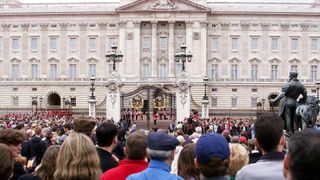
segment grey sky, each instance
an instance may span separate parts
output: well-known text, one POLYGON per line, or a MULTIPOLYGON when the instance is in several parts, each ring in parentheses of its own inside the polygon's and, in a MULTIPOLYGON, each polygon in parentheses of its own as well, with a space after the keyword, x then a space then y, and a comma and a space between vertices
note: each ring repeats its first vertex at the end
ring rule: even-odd
MULTIPOLYGON (((20 2, 25 3, 57 3, 62 2, 60 3, 83 2, 118 2, 121 0, 44 0, 20 0, 20 2)), ((311 3, 316 1, 314 0, 207 0, 210 2, 270 2, 277 3, 275 2, 296 3, 294 2, 303 3, 311 3)))

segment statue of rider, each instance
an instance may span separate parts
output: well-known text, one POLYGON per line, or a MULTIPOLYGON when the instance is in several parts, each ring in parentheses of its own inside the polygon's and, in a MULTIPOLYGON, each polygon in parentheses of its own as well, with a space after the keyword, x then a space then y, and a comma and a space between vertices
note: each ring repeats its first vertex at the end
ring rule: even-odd
POLYGON ((307 98, 307 92, 303 84, 297 79, 299 73, 295 72, 290 72, 289 79, 289 80, 282 88, 282 92, 277 97, 273 99, 269 99, 270 102, 272 106, 277 102, 280 100, 280 106, 278 114, 284 122, 285 126, 286 133, 290 136, 294 131, 294 121, 296 113, 296 109, 299 104, 300 103, 304 103, 304 102, 307 98), (297 100, 301 94, 302 98, 297 101, 297 100))

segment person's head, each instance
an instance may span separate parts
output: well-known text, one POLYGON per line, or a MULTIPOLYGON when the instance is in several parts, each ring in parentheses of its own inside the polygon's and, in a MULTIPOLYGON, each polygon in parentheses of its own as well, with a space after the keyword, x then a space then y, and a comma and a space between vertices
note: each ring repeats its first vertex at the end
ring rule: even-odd
POLYGON ((96 122, 94 120, 82 117, 80 118, 78 118, 74 120, 74 128, 73 128, 75 132, 83 133, 88 136, 90 137, 93 130, 96 124, 96 122))
POLYGON ((13 154, 11 150, 6 144, 1 144, 0 142, 0 157, 1 161, 0 166, 0 179, 3 180, 9 180, 12 175, 14 166, 14 159, 13 154))
POLYGON ((154 159, 162 161, 167 161, 171 164, 172 161, 174 157, 174 152, 176 147, 179 143, 179 142, 176 138, 164 133, 149 133, 148 138, 148 145, 147 152, 148 156, 150 159, 154 159))
POLYGON ((310 180, 315 180, 319 179, 320 175, 320 163, 319 165, 320 159, 320 132, 315 129, 307 129, 303 131, 294 133, 289 139, 287 153, 284 160, 284 175, 287 180, 301 180, 305 179, 310 180))
POLYGON ((11 148, 13 155, 15 158, 19 156, 21 152, 21 143, 25 140, 25 136, 23 132, 19 130, 8 128, 10 129, 5 129, 1 131, 0 132, 0 143, 3 143, 7 145, 11 148))
POLYGON ((147 137, 145 133, 141 131, 137 131, 133 133, 132 133, 127 137, 126 141, 126 145, 124 151, 126 155, 127 159, 134 160, 142 160, 146 158, 146 150, 148 142, 147 137))
POLYGON ((268 114, 263 114, 258 117, 254 125, 255 135, 257 145, 261 147, 264 154, 265 153, 270 152, 281 151, 283 147, 281 147, 284 143, 283 131, 284 125, 283 121, 282 120, 278 115, 270 113, 266 113, 268 114))
POLYGON ((95 147, 91 139, 85 135, 81 133, 71 133, 61 146, 56 162, 57 164, 56 169, 54 173, 54 180, 79 179, 84 179, 93 180, 98 179, 101 173, 100 168, 100 161, 95 147))
POLYGON ((66 124, 63 126, 64 132, 68 132, 68 131, 72 130, 72 128, 71 124, 66 124))
POLYGON ((289 73, 289 77, 290 79, 297 78, 298 77, 298 73, 293 71, 289 73))
POLYGON ((41 178, 39 179, 45 180, 49 180, 53 179, 53 175, 56 168, 56 164, 55 162, 57 158, 60 147, 60 145, 52 145, 46 150, 43 156, 41 161, 41 165, 39 168, 37 172, 37 176, 41 178))
POLYGON ((41 136, 42 134, 42 128, 40 126, 36 126, 34 130, 34 134, 37 136, 41 136))
POLYGON ((103 147, 109 147, 112 145, 116 146, 117 142, 117 137, 118 129, 116 125, 112 123, 108 122, 103 122, 103 123, 99 125, 96 129, 96 137, 98 146, 103 147))
POLYGON ((230 144, 230 156, 229 171, 229 175, 231 176, 235 176, 238 171, 244 166, 248 164, 249 160, 249 157, 248 152, 244 146, 240 144, 236 143, 232 144, 230 144))
POLYGON ((212 177, 216 177, 226 175, 228 174, 229 161, 230 155, 230 150, 229 145, 226 139, 221 135, 213 133, 209 133, 202 135, 197 142, 196 147, 196 159, 195 163, 197 168, 199 168, 201 174, 206 177, 208 178, 212 177))
POLYGON ((184 146, 180 153, 178 160, 178 165, 177 163, 178 169, 178 175, 184 178, 185 179, 191 179, 192 176, 195 180, 198 180, 200 175, 200 173, 198 169, 196 167, 194 162, 195 156, 195 144, 188 144, 184 146))

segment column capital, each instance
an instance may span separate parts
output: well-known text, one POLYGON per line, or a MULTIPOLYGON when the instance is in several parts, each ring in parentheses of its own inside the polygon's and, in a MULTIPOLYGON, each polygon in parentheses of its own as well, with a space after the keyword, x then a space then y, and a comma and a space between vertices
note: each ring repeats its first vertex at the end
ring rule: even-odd
POLYGON ((192 21, 185 21, 186 27, 187 28, 191 28, 193 26, 194 22, 192 21))
POLYGON ((59 24, 61 29, 62 30, 67 30, 68 26, 68 23, 61 23, 59 24))
POLYGON ((48 29, 49 23, 43 23, 41 24, 40 25, 41 29, 45 31, 46 30, 48 29))
POLYGON ((120 21, 118 24, 120 28, 125 28, 127 24, 127 21, 120 21))
POLYGON ((310 27, 310 24, 308 23, 301 23, 300 26, 303 32, 304 31, 308 31, 310 27))
POLYGON ((9 30, 11 26, 11 24, 2 24, 2 27, 4 31, 9 31, 9 30))
POLYGON ((241 24, 241 29, 244 30, 248 30, 250 26, 250 23, 241 23, 240 26, 241 24))
POLYGON ((25 23, 23 24, 21 24, 22 29, 25 31, 27 31, 29 29, 30 25, 31 24, 25 23))
POLYGON ((282 31, 288 31, 290 26, 290 24, 288 23, 282 23, 280 24, 282 31))
POLYGON ((270 27, 270 23, 261 23, 260 25, 263 31, 268 31, 270 27))
POLYGON ((201 28, 206 28, 208 25, 208 21, 200 21, 200 24, 201 28))
POLYGON ((81 31, 85 31, 87 29, 88 23, 79 23, 79 26, 81 31))
POLYGON ((176 21, 172 20, 169 20, 168 23, 170 25, 174 25, 176 21))
POLYGON ((226 31, 229 30, 230 24, 231 23, 222 22, 221 24, 220 22, 221 29, 226 31))
POLYGON ((141 22, 142 21, 134 21, 132 22, 135 28, 140 28, 141 22))
POLYGON ((152 27, 156 27, 158 25, 158 21, 151 21, 151 23, 152 27))
POLYGON ((101 22, 103 23, 98 23, 99 29, 101 30, 105 30, 108 24, 109 23, 101 22))

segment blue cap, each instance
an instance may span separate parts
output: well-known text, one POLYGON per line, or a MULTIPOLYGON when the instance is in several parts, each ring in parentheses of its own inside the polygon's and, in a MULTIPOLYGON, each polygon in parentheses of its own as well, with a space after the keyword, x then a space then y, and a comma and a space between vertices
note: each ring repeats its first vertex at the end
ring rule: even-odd
POLYGON ((197 142, 196 147, 196 158, 199 163, 203 164, 207 164, 212 157, 217 157, 223 159, 221 160, 229 159, 230 155, 230 150, 229 145, 226 139, 221 135, 213 133, 208 133, 203 135, 202 135, 197 142))
POLYGON ((157 150, 168 151, 175 149, 176 147, 179 143, 179 141, 174 137, 164 133, 150 133, 148 136, 148 148, 153 150, 157 150))

